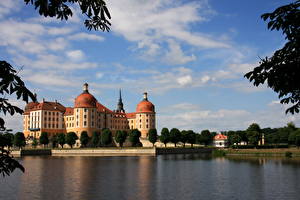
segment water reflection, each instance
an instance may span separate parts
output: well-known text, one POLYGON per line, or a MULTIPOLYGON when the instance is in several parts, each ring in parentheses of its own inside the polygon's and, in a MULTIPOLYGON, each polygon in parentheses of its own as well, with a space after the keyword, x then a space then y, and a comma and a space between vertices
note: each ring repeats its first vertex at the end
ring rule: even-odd
POLYGON ((187 155, 166 155, 155 157, 148 156, 134 157, 24 157, 20 158, 26 169, 26 174, 16 173, 0 181, 0 199, 76 199, 137 199, 141 200, 160 199, 166 200, 171 199, 283 199, 297 199, 300 186, 298 182, 300 175, 300 159, 291 158, 239 157, 222 157, 216 158, 203 154, 191 154, 187 155))

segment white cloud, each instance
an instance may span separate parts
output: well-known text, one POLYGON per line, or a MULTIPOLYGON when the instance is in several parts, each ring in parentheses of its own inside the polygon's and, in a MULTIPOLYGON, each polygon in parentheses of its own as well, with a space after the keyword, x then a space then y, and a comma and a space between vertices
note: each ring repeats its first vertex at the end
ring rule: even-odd
POLYGON ((296 125, 300 125, 300 115, 285 115, 284 110, 286 109, 280 104, 273 104, 272 107, 267 107, 266 109, 257 111, 249 111, 241 109, 235 109, 231 110, 227 109, 210 110, 201 108, 199 105, 187 103, 179 104, 171 105, 162 109, 159 113, 158 117, 159 128, 163 128, 161 126, 172 128, 175 127, 182 129, 192 129, 199 132, 202 130, 207 129, 214 131, 239 130, 246 129, 252 122, 258 123, 262 127, 281 127, 287 124, 288 122, 293 121, 296 125))
MULTIPOLYGON (((165 41, 169 40, 173 40, 201 48, 228 48, 231 46, 223 41, 221 41, 212 36, 198 32, 191 32, 189 29, 189 25, 193 23, 199 23, 207 20, 207 17, 213 13, 206 0, 203 0, 190 2, 182 4, 174 0, 155 0, 151 1, 129 0, 115 0, 107 2, 112 14, 112 31, 123 36, 128 40, 137 43, 137 47, 142 50, 145 55, 144 58, 150 55, 161 55, 161 49, 165 41)), ((169 52, 169 54, 181 54, 181 58, 178 62, 184 63, 195 60, 195 55, 186 56, 182 53, 180 47, 169 52)))
POLYGON ((104 76, 104 74, 100 72, 97 72, 96 75, 97 78, 100 79, 104 76))
POLYGON ((185 86, 192 83, 192 77, 189 75, 185 75, 187 76, 179 77, 177 80, 177 82, 180 84, 178 85, 185 86))
POLYGON ((185 64, 189 62, 194 61, 196 60, 196 56, 194 55, 189 56, 185 55, 180 46, 180 45, 173 40, 169 40, 169 50, 166 54, 165 57, 165 61, 170 64, 179 65, 185 64))
POLYGON ((0 3, 0 19, 4 17, 9 14, 10 14, 11 11, 17 12, 20 8, 20 3, 24 3, 17 0, 1 0, 0 3))
POLYGON ((83 59, 85 57, 83 52, 80 50, 72 50, 74 51, 70 51, 66 52, 66 54, 70 59, 75 61, 79 61, 83 59))
POLYGON ((104 40, 104 37, 98 35, 92 34, 82 33, 78 33, 76 34, 70 35, 68 38, 72 40, 87 40, 102 41, 104 40))
POLYGON ((73 29, 69 28, 63 28, 53 27, 49 27, 47 31, 49 35, 65 35, 70 33, 73 32, 73 29))

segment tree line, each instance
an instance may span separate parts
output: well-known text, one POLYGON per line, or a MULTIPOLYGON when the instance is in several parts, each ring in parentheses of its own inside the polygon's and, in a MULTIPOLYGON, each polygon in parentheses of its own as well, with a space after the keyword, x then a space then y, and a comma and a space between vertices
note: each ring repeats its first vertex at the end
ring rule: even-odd
POLYGON ((223 132, 222 133, 228 136, 228 145, 233 147, 243 142, 247 145, 258 146, 259 142, 261 145, 263 140, 264 140, 264 145, 267 146, 272 146, 277 147, 280 145, 294 145, 298 147, 300 146, 300 129, 296 127, 294 123, 290 122, 286 126, 278 128, 260 128, 260 126, 256 123, 251 124, 246 130, 229 131, 223 132))

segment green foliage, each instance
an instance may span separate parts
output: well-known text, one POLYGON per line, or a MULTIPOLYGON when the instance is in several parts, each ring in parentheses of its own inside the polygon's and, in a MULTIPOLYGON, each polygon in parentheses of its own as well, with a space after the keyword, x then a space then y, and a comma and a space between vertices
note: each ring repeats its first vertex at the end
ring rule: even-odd
POLYGON ((99 143, 100 139, 100 133, 96 131, 94 133, 93 131, 92 139, 91 139, 93 147, 97 147, 99 143))
POLYGON ((43 146, 48 145, 49 141, 48 134, 47 132, 42 132, 40 137, 39 140, 40 144, 41 144, 45 145, 43 146))
POLYGON ((286 113, 298 113, 300 108, 300 84, 299 86, 300 69, 300 10, 299 12, 300 1, 297 0, 292 3, 280 7, 271 13, 266 13, 261 16, 264 21, 268 21, 268 29, 273 30, 281 31, 285 37, 286 43, 283 48, 278 50, 269 58, 261 59, 259 66, 255 67, 253 71, 248 72, 245 76, 251 83, 252 81, 255 87, 265 83, 278 94, 282 104, 294 104, 286 110, 286 113))
POLYGON ((36 148, 38 144, 38 140, 34 137, 32 142, 32 146, 35 148, 36 148))
POLYGON ((165 144, 165 148, 166 146, 166 145, 170 140, 170 136, 168 128, 163 128, 161 132, 160 141, 165 144))
POLYGON ((105 145, 103 146, 110 145, 112 142, 112 132, 108 129, 106 129, 102 131, 100 139, 101 143, 101 145, 105 145))
MULTIPOLYGON (((2 111, 5 116, 8 112, 10 115, 14 115, 15 113, 22 114, 23 110, 20 108, 9 103, 8 99, 5 96, 8 95, 16 94, 17 98, 17 99, 21 99, 26 102, 28 103, 29 97, 34 101, 36 101, 36 99, 34 95, 27 89, 24 83, 21 79, 17 74, 18 73, 10 64, 5 61, 0 61, 0 94, 4 96, 5 98, 0 97, 0 113, 2 113, 2 111)), ((5 129, 5 124, 4 120, 0 117, 0 131, 6 130, 5 129)))
POLYGON ((257 146, 260 139, 260 133, 256 131, 247 131, 247 136, 249 140, 250 144, 257 146))
POLYGON ((250 132, 251 131, 255 131, 259 133, 261 133, 261 129, 259 125, 256 123, 252 123, 247 129, 246 131, 250 132))
POLYGON ((89 137, 87 132, 85 131, 83 131, 80 136, 80 141, 82 146, 85 147, 86 147, 86 146, 88 143, 90 138, 89 137))
POLYGON ((192 145, 196 143, 196 133, 194 131, 190 130, 187 131, 188 135, 187 138, 187 142, 191 144, 191 148, 192 147, 194 146, 192 145))
POLYGON ((176 128, 172 128, 170 131, 170 142, 174 143, 175 144, 175 148, 177 144, 181 139, 180 136, 181 138, 181 132, 176 128))
POLYGON ((134 129, 130 131, 129 135, 129 139, 132 144, 133 147, 137 146, 140 142, 139 137, 140 139, 141 133, 138 129, 134 129))
POLYGON ((212 156, 217 157, 222 157, 226 156, 226 152, 224 150, 218 149, 214 149, 212 152, 212 156))
POLYGON ((14 170, 18 168, 19 169, 23 172, 25 172, 25 170, 23 166, 16 160, 10 155, 9 151, 6 150, 2 148, 0 148, 0 174, 2 174, 3 178, 6 174, 7 175, 9 176, 14 170))
POLYGON ((64 133, 59 133, 57 137, 58 144, 60 144, 63 149, 64 144, 66 144, 66 137, 64 133))
POLYGON ((213 136, 210 132, 209 130, 204 130, 202 131, 201 132, 201 136, 198 138, 200 139, 200 143, 205 145, 206 146, 212 143, 213 137, 213 136))
POLYGON ((127 136, 127 132, 125 131, 117 130, 115 138, 116 142, 119 143, 120 147, 123 147, 123 144, 126 140, 127 136))
POLYGON ((66 138, 66 142, 69 146, 70 145, 71 148, 73 148, 73 145, 77 142, 75 141, 79 138, 78 137, 75 132, 69 132, 68 134, 67 132, 66 138))
POLYGON ((288 151, 286 152, 285 153, 285 157, 291 158, 292 156, 292 152, 288 151))
POLYGON ((153 144, 153 148, 155 143, 156 142, 158 137, 157 132, 157 130, 155 129, 150 129, 149 132, 149 136, 148 137, 149 141, 153 144))
POLYGON ((188 131, 184 130, 182 130, 181 133, 180 140, 183 144, 184 148, 185 146, 186 141, 187 143, 188 137, 188 131))
POLYGON ((21 132, 17 132, 14 137, 14 145, 20 148, 24 147, 26 143, 25 141, 25 137, 23 133, 21 132))
POLYGON ((56 148, 58 143, 58 136, 57 135, 53 135, 50 140, 52 144, 52 148, 56 148))
POLYGON ((87 17, 84 23, 88 30, 94 29, 95 30, 109 31, 111 23, 107 20, 112 18, 111 17, 106 5, 105 1, 101 0, 94 1, 78 0, 23 0, 27 4, 31 4, 35 6, 35 9, 38 9, 40 15, 47 17, 56 17, 57 19, 66 20, 73 15, 72 11, 70 6, 76 4, 80 7, 82 14, 87 17))
POLYGON ((237 144, 241 142, 241 138, 238 134, 234 134, 230 136, 228 140, 229 140, 231 144, 233 144, 237 145, 239 145, 237 144))
POLYGON ((2 148, 7 147, 11 147, 13 143, 13 138, 14 140, 13 134, 11 139, 11 134, 9 133, 4 134, 0 133, 0 147, 2 148))

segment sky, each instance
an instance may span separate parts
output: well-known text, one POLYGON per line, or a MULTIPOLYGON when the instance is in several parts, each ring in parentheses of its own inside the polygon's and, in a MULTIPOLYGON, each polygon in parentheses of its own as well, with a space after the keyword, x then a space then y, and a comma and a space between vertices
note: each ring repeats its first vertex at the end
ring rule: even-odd
MULTIPOLYGON (((41 17, 33 6, 24 4, 24 0, 0 0, 0 59, 8 61, 18 70, 27 87, 37 94, 38 100, 57 101, 66 106, 74 106, 74 100, 82 91, 82 85, 87 81, 91 93, 95 96, 98 101, 112 110, 117 106, 119 88, 121 88, 125 112, 134 112, 138 103, 142 100, 142 92, 148 92, 149 99, 155 106, 157 118, 157 127, 160 133, 162 127, 185 129, 191 129, 197 132, 206 129, 213 131, 220 131, 246 129, 251 123, 257 123, 262 127, 281 127, 292 121, 300 127, 300 115, 285 115, 286 105, 281 105, 276 93, 266 86, 254 87, 243 75, 258 65, 259 59, 271 55, 277 49, 281 48, 285 42, 282 33, 268 30, 265 22, 260 18, 261 14, 272 11, 279 6, 292 2, 287 0, 253 0, 249 1, 227 0, 108 0, 107 4, 112 17, 111 32, 88 31, 83 24, 85 19, 80 13, 78 7, 72 6, 73 17, 66 21, 41 17)), ((5 117, 7 127, 18 131, 22 131, 22 116, 5 117)), ((10 99, 13 104, 24 107, 25 103, 17 100, 12 95, 10 99)))

